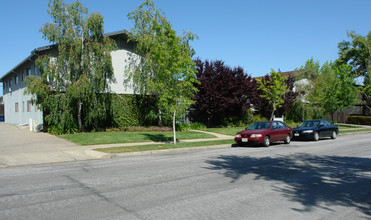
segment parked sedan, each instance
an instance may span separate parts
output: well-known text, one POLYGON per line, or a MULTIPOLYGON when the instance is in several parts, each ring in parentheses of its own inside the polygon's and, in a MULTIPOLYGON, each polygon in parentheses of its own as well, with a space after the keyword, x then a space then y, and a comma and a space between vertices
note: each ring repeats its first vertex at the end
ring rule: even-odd
POLYGON ((259 122, 256 122, 252 124, 243 131, 237 133, 234 140, 238 145, 249 144, 263 144, 263 146, 268 147, 271 142, 282 141, 286 142, 284 144, 289 144, 291 140, 292 136, 292 132, 291 128, 284 123, 280 121, 263 121, 259 122))
POLYGON ((327 120, 309 120, 302 122, 298 127, 292 130, 294 136, 293 137, 294 140, 299 139, 307 139, 317 141, 320 139, 318 138, 327 137, 331 137, 332 139, 336 139, 337 135, 339 132, 338 127, 334 125, 330 122, 327 120))

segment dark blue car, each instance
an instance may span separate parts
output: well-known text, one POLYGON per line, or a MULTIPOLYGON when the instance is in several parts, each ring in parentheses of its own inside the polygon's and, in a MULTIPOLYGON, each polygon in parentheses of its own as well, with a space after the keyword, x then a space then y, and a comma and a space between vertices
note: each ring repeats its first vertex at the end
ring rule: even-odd
POLYGON ((332 139, 336 139, 336 137, 339 132, 338 127, 334 125, 330 122, 327 120, 309 120, 302 122, 297 128, 293 129, 292 128, 293 135, 293 139, 295 140, 304 139, 318 141, 319 139, 320 138, 325 137, 329 137, 332 139))

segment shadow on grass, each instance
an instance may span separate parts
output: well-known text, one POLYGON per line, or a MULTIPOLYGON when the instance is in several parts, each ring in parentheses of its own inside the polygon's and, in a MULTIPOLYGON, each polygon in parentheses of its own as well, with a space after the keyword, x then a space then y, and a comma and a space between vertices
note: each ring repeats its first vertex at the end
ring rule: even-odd
POLYGON ((299 202, 305 207, 303 210, 294 209, 301 212, 309 211, 316 207, 327 209, 323 204, 334 205, 338 205, 348 207, 355 207, 367 215, 371 216, 371 158, 331 156, 317 156, 306 154, 296 154, 287 156, 257 158, 246 156, 222 156, 206 161, 210 166, 206 169, 217 170, 222 170, 225 177, 230 178, 232 183, 238 181, 242 176, 252 174, 256 175, 256 179, 263 179, 269 181, 279 181, 289 186, 282 187, 276 187, 275 190, 279 192, 292 201, 299 202))
MULTIPOLYGON (((146 138, 152 141, 157 142, 169 142, 173 141, 173 137, 166 136, 163 134, 150 134, 146 133, 144 134, 143 134, 146 138)), ((177 141, 179 141, 178 138, 177 141)))

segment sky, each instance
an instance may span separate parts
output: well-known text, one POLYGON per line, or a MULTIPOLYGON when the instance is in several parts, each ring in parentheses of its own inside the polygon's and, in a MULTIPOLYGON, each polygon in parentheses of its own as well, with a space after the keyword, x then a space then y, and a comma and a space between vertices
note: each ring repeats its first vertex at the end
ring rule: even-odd
MULTIPOLYGON (((227 0, 153 0, 156 8, 162 9, 175 30, 180 34, 184 29, 198 35, 199 39, 191 42, 196 52, 195 57, 210 61, 221 60, 230 67, 242 67, 246 73, 254 77, 268 74, 272 69, 276 71, 291 71, 304 65, 306 61, 312 57, 322 64, 327 61, 335 60, 338 56, 338 43, 344 40, 348 40, 347 31, 354 31, 358 34, 365 36, 371 29, 371 0, 227 0)), ((53 20, 47 13, 48 5, 48 0, 0 0, 0 77, 4 75, 28 56, 36 48, 52 44, 43 39, 39 30, 42 25, 53 20)), ((127 14, 138 7, 145 0, 80 0, 90 13, 95 12, 101 13, 104 18, 105 33, 132 29, 133 23, 127 19, 127 14)), ((0 96, 2 96, 2 85, 0 85, 0 96)), ((65 0, 67 4, 72 0, 65 0)))

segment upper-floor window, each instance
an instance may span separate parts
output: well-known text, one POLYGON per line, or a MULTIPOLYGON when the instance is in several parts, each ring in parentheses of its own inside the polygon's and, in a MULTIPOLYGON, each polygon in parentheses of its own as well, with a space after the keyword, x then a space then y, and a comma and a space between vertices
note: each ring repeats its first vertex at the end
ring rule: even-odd
POLYGON ((19 80, 18 73, 15 77, 15 84, 16 86, 19 82, 17 81, 19 80))
POLYGON ((32 104, 31 106, 31 101, 27 101, 27 112, 31 112, 31 108, 32 104))
POLYGON ((18 103, 15 103, 15 112, 19 112, 19 107, 18 103))
POLYGON ((12 86, 12 79, 9 79, 9 88, 13 87, 12 86))
POLYGON ((26 76, 30 76, 31 74, 31 68, 28 68, 27 71, 26 76))

